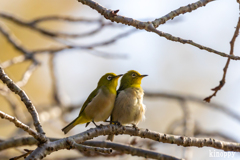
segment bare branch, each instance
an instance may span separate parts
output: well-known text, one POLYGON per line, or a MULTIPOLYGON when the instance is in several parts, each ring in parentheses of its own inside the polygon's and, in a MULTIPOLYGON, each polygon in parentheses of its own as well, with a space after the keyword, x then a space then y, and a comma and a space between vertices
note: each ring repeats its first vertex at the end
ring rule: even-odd
POLYGON ((16 85, 18 85, 20 87, 24 87, 22 86, 26 85, 32 74, 35 70, 39 64, 38 62, 33 62, 29 67, 26 72, 25 72, 21 81, 17 82, 16 81, 16 85))
POLYGON ((24 149, 25 152, 27 152, 19 156, 8 159, 10 160, 17 160, 23 157, 25 158, 34 151, 32 150, 24 149))
POLYGON ((16 94, 18 94, 21 99, 27 108, 33 119, 34 123, 34 125, 37 131, 40 135, 39 136, 41 140, 41 142, 46 142, 47 139, 46 138, 44 134, 45 134, 40 124, 38 114, 35 108, 35 107, 30 100, 24 91, 19 88, 5 73, 1 67, 0 68, 0 78, 2 81, 2 82, 6 84, 10 90, 16 94))
POLYGON ((130 154, 133 156, 145 157, 146 158, 169 160, 179 160, 181 159, 170 156, 158 153, 158 152, 151 151, 146 149, 141 149, 136 147, 123 145, 123 144, 109 142, 103 141, 87 141, 83 143, 86 145, 102 147, 111 148, 115 150, 119 151, 123 153, 130 154))
POLYGON ((26 56, 25 55, 22 55, 18 56, 6 61, 1 64, 2 68, 6 68, 14 64, 20 63, 25 61, 26 60, 26 56))
POLYGON ((180 15, 180 14, 184 14, 188 12, 192 12, 192 11, 204 6, 208 3, 213 1, 215 0, 200 0, 196 2, 188 5, 186 6, 180 7, 180 8, 173 11, 172 11, 166 15, 158 19, 156 19, 153 21, 152 22, 155 28, 156 28, 160 25, 165 23, 167 21, 171 19, 175 19, 173 18, 180 15))
POLYGON ((28 127, 30 126, 28 126, 17 119, 16 118, 9 115, 1 111, 0 112, 0 117, 3 119, 9 120, 9 121, 14 123, 16 127, 20 128, 27 132, 31 135, 38 140, 42 140, 41 139, 40 135, 30 128, 28 127))
MULTIPOLYGON (((70 137, 68 137, 73 139, 76 143, 82 143, 95 137, 97 137, 101 135, 118 134, 125 134, 133 136, 138 136, 142 138, 146 138, 165 143, 175 144, 186 147, 192 146, 199 147, 210 147, 223 150, 226 151, 231 151, 240 152, 240 144, 238 143, 221 141, 210 138, 199 138, 182 136, 170 135, 156 132, 150 131, 147 129, 137 129, 133 127, 125 126, 109 125, 105 125, 107 126, 103 126, 97 128, 93 128, 79 134, 70 137)), ((46 143, 34 150, 32 154, 29 155, 26 159, 26 160, 33 159, 40 159, 55 151, 62 149, 65 149, 68 145, 67 140, 66 138, 54 142, 50 142, 46 144, 46 143)))
MULTIPOLYGON (((230 58, 228 58, 228 59, 225 66, 223 70, 224 74, 223 72, 223 76, 218 86, 212 89, 214 92, 213 94, 205 98, 204 101, 209 102, 210 102, 212 97, 215 96, 216 96, 217 92, 223 87, 226 81, 226 76, 228 67, 230 63, 230 58)), ((231 41, 230 42, 230 55, 234 55, 234 47, 235 41, 238 35, 239 35, 240 23, 240 17, 239 17, 236 29, 235 30, 234 34, 231 41)))
POLYGON ((53 31, 49 31, 51 30, 44 29, 36 25, 38 23, 43 21, 56 20, 61 20, 75 22, 78 20, 82 20, 78 22, 87 22, 86 20, 82 19, 78 19, 67 17, 58 17, 54 16, 48 17, 43 17, 39 19, 35 19, 35 20, 29 22, 25 21, 22 19, 17 17, 10 14, 2 13, 0 11, 0 17, 7 19, 17 24, 22 26, 27 27, 36 31, 44 35, 52 37, 71 38, 80 38, 92 35, 97 33, 102 30, 105 26, 112 26, 115 24, 111 23, 103 23, 105 22, 101 19, 97 20, 89 20, 88 22, 97 22, 100 24, 99 27, 89 32, 85 33, 74 34, 68 33, 64 33, 53 31))
POLYGON ((26 145, 30 145, 30 146, 39 144, 38 143, 38 142, 35 138, 31 137, 23 137, 21 138, 14 138, 4 141, 0 142, 0 151, 11 148, 24 146, 26 145))
MULTIPOLYGON (((156 29, 153 24, 153 22, 147 21, 149 22, 144 22, 130 18, 119 15, 118 15, 112 10, 106 8, 102 6, 96 2, 92 0, 77 0, 83 4, 87 5, 93 9, 97 11, 107 19, 111 20, 113 22, 121 23, 126 25, 130 25, 138 29, 143 29, 147 31, 155 33, 162 37, 164 37, 169 40, 179 42, 184 44, 186 43, 196 47, 207 51, 224 57, 228 57, 234 60, 240 60, 240 57, 226 54, 227 53, 220 52, 208 47, 206 47, 197 43, 196 43, 191 40, 187 40, 172 36, 171 34, 165 33, 156 29)), ((175 12, 177 12, 176 9, 175 12)))
POLYGON ((1 95, 4 96, 5 100, 7 101, 11 108, 13 113, 13 116, 17 118, 17 119, 22 118, 23 118, 23 115, 19 113, 19 106, 17 106, 17 105, 12 98, 11 99, 9 93, 8 90, 9 91, 8 88, 7 88, 8 91, 1 91, 0 92, 1 95))
MULTIPOLYGON (((103 20, 101 18, 97 19, 93 19, 77 18, 65 16, 59 16, 55 15, 57 16, 48 16, 37 18, 36 19, 29 22, 27 23, 34 25, 38 23, 50 21, 60 21, 73 22, 90 23, 99 23, 103 20)), ((5 13, 1 13, 0 15, 2 15, 5 13)))
MULTIPOLYGON (((108 45, 114 43, 121 38, 125 37, 133 33, 138 30, 133 29, 135 30, 130 30, 120 34, 108 40, 101 42, 88 45, 70 45, 62 47, 52 48, 43 49, 37 50, 32 51, 32 54, 37 54, 45 52, 53 53, 62 51, 66 49, 92 49, 96 47, 99 47, 108 45)), ((96 55, 98 55, 97 53, 96 55)))
POLYGON ((5 25, 2 24, 4 23, 0 23, 0 32, 6 37, 10 44, 12 44, 15 48, 16 49, 23 53, 28 57, 25 58, 30 58, 30 51, 24 48, 21 43, 20 40, 19 40, 11 33, 10 32, 5 25))
MULTIPOLYGON (((142 149, 128 145, 117 143, 102 141, 86 141, 82 144, 89 146, 93 146, 98 148, 97 149, 107 148, 111 148, 122 153, 130 154, 134 156, 138 156, 148 158, 158 159, 165 160, 180 160, 180 159, 170 156, 158 153, 158 152, 151 151, 146 149, 142 149)), ((13 139, 0 143, 0 151, 3 150, 14 147, 18 147, 26 145, 35 145, 38 143, 34 138, 30 137, 23 137, 25 138, 21 138, 13 139)), ((69 146, 69 143, 72 143, 73 139, 69 138, 63 140, 69 141, 67 143, 66 141, 68 147, 74 147, 75 144, 69 146)), ((57 141, 62 139, 50 138, 48 139, 52 142, 57 141)), ((96 150, 91 148, 90 150, 94 151, 95 152, 96 150)), ((79 144, 76 144, 84 147, 87 147, 79 144)), ((89 149, 84 149, 85 151, 89 149)), ((110 150, 106 151, 109 152, 110 152, 110 150)), ((83 151, 82 149, 81 147, 81 151, 83 151)))
POLYGON ((94 147, 86 146, 81 144, 77 144, 73 139, 69 138, 67 138, 67 143, 69 143, 71 147, 72 147, 82 152, 85 151, 91 151, 103 153, 108 153, 109 155, 112 151, 112 149, 105 148, 101 147, 103 148, 98 147, 94 147))

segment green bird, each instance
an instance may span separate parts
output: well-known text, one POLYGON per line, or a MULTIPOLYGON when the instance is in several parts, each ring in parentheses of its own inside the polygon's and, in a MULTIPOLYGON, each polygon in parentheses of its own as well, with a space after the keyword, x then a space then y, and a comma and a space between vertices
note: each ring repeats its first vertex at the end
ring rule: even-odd
MULTIPOLYGON (((136 71, 132 70, 129 71, 123 75, 119 89, 117 91, 117 95, 112 113, 110 122, 118 122, 123 125, 128 124, 133 124, 135 127, 141 120, 145 119, 145 106, 143 103, 143 98, 144 92, 142 88, 141 87, 141 82, 142 78, 148 76, 146 75, 142 75, 136 71)), ((109 135, 106 140, 110 140, 113 141, 114 135, 109 135)))
POLYGON ((111 113, 114 106, 114 104, 116 96, 116 88, 118 84, 118 79, 123 75, 117 75, 114 73, 106 73, 106 74, 102 76, 98 83, 97 88, 93 91, 92 92, 84 103, 81 109, 78 117, 65 127, 62 130, 65 134, 69 132, 73 127, 79 124, 82 124, 87 123, 86 126, 91 122, 92 122, 97 126, 95 122, 107 120, 111 113))

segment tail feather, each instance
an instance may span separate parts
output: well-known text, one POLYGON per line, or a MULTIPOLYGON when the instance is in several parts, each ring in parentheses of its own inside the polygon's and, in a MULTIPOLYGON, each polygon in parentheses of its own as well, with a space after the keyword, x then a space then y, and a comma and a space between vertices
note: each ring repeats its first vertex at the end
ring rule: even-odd
POLYGON ((88 122, 84 117, 80 116, 81 117, 78 117, 72 121, 72 122, 62 129, 62 131, 66 134, 74 127, 79 124, 87 123, 88 122))
POLYGON ((112 134, 110 135, 108 135, 107 140, 113 141, 114 137, 114 135, 112 134))

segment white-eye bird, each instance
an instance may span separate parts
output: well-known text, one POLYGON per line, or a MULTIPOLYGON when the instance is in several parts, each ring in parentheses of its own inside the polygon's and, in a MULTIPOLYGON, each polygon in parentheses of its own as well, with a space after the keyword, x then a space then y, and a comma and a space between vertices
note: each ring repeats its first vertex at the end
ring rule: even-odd
MULTIPOLYGON (((111 116, 111 122, 118 122, 123 125, 128 124, 133 124, 135 127, 141 120, 145 119, 145 106, 143 103, 143 97, 144 93, 142 88, 141 87, 141 81, 143 77, 148 76, 146 75, 142 75, 136 71, 132 70, 129 71, 123 75, 119 89, 117 91, 117 95, 114 106, 111 116)), ((110 140, 113 141, 114 135, 109 135, 106 140, 110 140)))
POLYGON ((117 75, 114 73, 108 73, 104 75, 103 75, 99 81, 96 89, 92 92, 84 103, 81 109, 78 117, 65 127, 62 130, 65 134, 69 132, 73 127, 79 124, 82 124, 87 123, 86 126, 91 122, 92 122, 97 126, 95 122, 107 120, 111 113, 112 113, 112 109, 113 109, 116 96, 116 88, 118 84, 118 79, 123 75, 117 75))

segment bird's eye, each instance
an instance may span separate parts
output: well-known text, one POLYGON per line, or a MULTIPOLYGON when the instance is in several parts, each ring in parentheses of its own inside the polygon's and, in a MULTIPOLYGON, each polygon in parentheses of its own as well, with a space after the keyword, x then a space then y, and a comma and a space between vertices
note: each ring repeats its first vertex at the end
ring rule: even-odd
POLYGON ((132 77, 135 77, 137 75, 134 73, 132 73, 132 77))
POLYGON ((108 76, 107 79, 107 80, 111 81, 109 80, 112 80, 112 76, 108 76))

